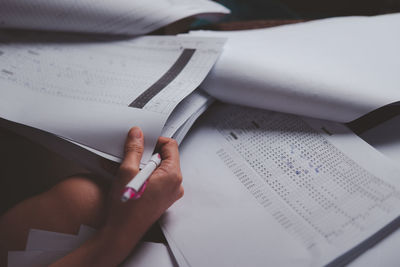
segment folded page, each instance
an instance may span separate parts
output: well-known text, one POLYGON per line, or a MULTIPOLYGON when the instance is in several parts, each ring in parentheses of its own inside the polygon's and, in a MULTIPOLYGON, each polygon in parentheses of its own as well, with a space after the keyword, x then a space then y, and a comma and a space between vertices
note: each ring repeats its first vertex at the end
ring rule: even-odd
POLYGON ((183 125, 195 114, 199 112, 204 106, 208 107, 210 102, 212 102, 213 98, 207 94, 200 90, 196 90, 182 101, 175 109, 171 115, 166 122, 164 127, 162 131, 162 136, 172 138, 182 125, 183 125))
POLYGON ((207 102, 182 125, 174 134, 173 137, 177 142, 178 144, 182 144, 181 143, 186 136, 193 125, 200 116, 204 113, 205 113, 208 108, 213 104, 214 100, 215 99, 211 99, 207 102))
POLYGON ((211 95, 223 101, 260 108, 344 122, 350 121, 380 107, 400 100, 400 76, 397 72, 400 68, 400 55, 397 50, 400 45, 400 35, 398 31, 400 23, 400 13, 373 17, 351 17, 333 18, 265 29, 225 32, 197 31, 190 34, 201 36, 217 36, 229 38, 221 57, 204 83, 203 88, 211 95))
POLYGON ((111 1, 103 0, 64 0, 60 1, 38 0, 34 2, 27 0, 2 0, 0 9, 1 27, 29 29, 34 29, 58 31, 72 31, 98 33, 129 34, 132 35, 144 34, 152 31, 184 18, 195 15, 207 13, 229 13, 229 10, 221 5, 211 1, 205 0, 181 0, 177 1, 159 0, 137 0, 133 1, 127 0, 115 0, 111 1))

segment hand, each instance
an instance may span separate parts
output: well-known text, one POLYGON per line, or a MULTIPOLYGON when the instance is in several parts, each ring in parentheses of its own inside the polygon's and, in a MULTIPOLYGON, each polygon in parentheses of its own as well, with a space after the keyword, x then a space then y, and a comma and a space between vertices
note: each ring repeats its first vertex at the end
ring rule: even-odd
MULTIPOLYGON (((144 140, 142 132, 137 126, 130 130, 125 145, 125 157, 119 169, 117 177, 112 187, 110 194, 110 203, 107 218, 104 226, 114 233, 118 232, 125 236, 132 236, 132 232, 142 232, 142 234, 177 200, 183 196, 182 177, 179 162, 179 155, 177 143, 173 139, 162 137, 159 138, 156 150, 160 153, 162 160, 161 164, 153 173, 149 179, 145 190, 141 198, 134 200, 130 200, 124 203, 121 200, 122 193, 126 185, 139 171, 139 166, 144 148, 144 140)), ((132 243, 127 240, 128 246, 132 243)))
POLYGON ((92 238, 85 242, 82 246, 51 265, 55 267, 74 266, 82 267, 93 266, 99 267, 106 266, 116 266, 122 262, 129 254, 144 234, 157 219, 177 200, 183 196, 183 189, 181 185, 182 179, 179 163, 179 156, 177 144, 174 140, 168 138, 160 137, 156 148, 160 154, 162 159, 161 165, 155 170, 149 179, 145 190, 140 199, 134 200, 129 200, 123 203, 120 198, 126 185, 139 171, 139 166, 144 148, 144 141, 143 134, 137 126, 130 130, 125 145, 125 157, 120 167, 116 178, 112 185, 109 198, 108 209, 105 222, 103 226, 92 238))

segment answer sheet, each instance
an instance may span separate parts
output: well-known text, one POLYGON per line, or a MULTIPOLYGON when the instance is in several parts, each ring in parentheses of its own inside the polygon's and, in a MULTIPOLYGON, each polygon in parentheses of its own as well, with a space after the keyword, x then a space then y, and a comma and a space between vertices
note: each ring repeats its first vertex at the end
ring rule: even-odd
POLYGON ((143 34, 150 32, 174 22, 187 17, 207 13, 229 13, 229 10, 217 3, 207 0, 137 0, 133 1, 127 0, 115 0, 111 1, 103 0, 63 0, 59 1, 43 0, 35 0, 34 2, 27 0, 2 0, 0 12, 0 27, 60 31, 124 34, 136 35, 143 34))
POLYGON ((273 112, 220 104, 210 109, 203 119, 181 145, 181 165, 184 179, 185 197, 172 206, 162 219, 161 224, 169 241, 176 245, 175 251, 182 251, 182 256, 176 259, 185 259, 189 266, 203 266, 207 264, 214 266, 304 266, 341 265, 347 263, 398 227, 400 210, 400 182, 397 168, 383 156, 343 126, 336 123, 309 119, 273 112))
POLYGON ((400 101, 400 76, 398 72, 400 68, 400 54, 397 50, 400 46, 400 13, 370 17, 348 17, 332 18, 270 28, 242 31, 196 31, 189 34, 196 36, 227 37, 228 41, 220 58, 202 86, 204 90, 221 101, 282 112, 331 120, 341 122, 348 122, 385 105, 400 101))
POLYGON ((90 148, 95 152, 116 161, 122 158, 122 150, 127 132, 133 126, 140 126, 146 136, 145 151, 142 162, 147 162, 153 150, 156 141, 168 117, 179 103, 199 86, 216 60, 224 43, 224 39, 152 36, 121 40, 65 35, 33 34, 25 36, 12 32, 0 32, 0 117, 12 121, 41 129, 90 148))

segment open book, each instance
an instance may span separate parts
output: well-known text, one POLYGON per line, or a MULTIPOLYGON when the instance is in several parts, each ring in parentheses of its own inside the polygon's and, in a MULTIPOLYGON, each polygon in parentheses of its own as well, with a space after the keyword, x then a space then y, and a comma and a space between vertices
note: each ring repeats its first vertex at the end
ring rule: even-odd
POLYGON ((47 0, 37 0, 33 2, 28 0, 2 0, 0 12, 0 27, 11 28, 76 32, 138 35, 150 32, 174 22, 195 15, 206 15, 210 19, 210 15, 229 13, 228 9, 212 1, 206 0, 176 0, 172 1, 168 0, 115 0, 111 1, 105 0, 82 0, 78 1, 62 0, 55 1, 47 0))
POLYGON ((146 137, 142 163, 146 163, 153 151, 158 136, 162 135, 182 139, 189 127, 211 102, 211 98, 204 93, 194 91, 204 79, 218 57, 225 40, 218 38, 152 36, 129 39, 112 39, 100 37, 91 38, 73 35, 57 35, 42 33, 33 33, 29 35, 12 32, 2 32, 0 47, 0 86, 2 90, 0 101, 0 113, 2 118, 52 133, 103 157, 118 162, 123 156, 123 144, 129 128, 135 125, 141 127, 146 137))

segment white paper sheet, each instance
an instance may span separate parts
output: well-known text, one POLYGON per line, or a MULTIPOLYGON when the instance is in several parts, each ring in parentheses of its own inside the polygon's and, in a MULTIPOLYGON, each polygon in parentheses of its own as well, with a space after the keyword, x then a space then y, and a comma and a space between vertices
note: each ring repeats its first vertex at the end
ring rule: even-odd
MULTIPOLYGON (((85 225, 81 225, 78 235, 74 235, 48 231, 33 229, 29 231, 28 239, 25 251, 12 251, 8 252, 8 267, 22 267, 26 266, 33 267, 39 267, 46 266, 59 259, 76 249, 93 235, 96 231, 96 230, 85 225)), ((134 252, 119 266, 130 267, 128 266, 143 267, 163 266, 167 267, 174 266, 176 267, 172 256, 165 245, 160 243, 144 242, 140 242, 134 252)))
POLYGON ((27 251, 35 250, 46 251, 70 251, 77 248, 87 240, 87 238, 76 235, 61 233, 42 230, 34 229, 30 229, 27 241, 26 248, 27 251))
POLYGON ((215 99, 211 99, 204 105, 195 113, 174 133, 173 137, 177 142, 178 144, 182 144, 181 143, 188 133, 193 125, 200 116, 213 104, 214 100, 215 99))
POLYGON ((73 31, 99 33, 128 34, 134 35, 147 33, 181 19, 191 16, 206 13, 229 13, 228 9, 214 2, 206 0, 181 0, 177 1, 159 0, 137 0, 133 1, 125 0, 115 0, 111 2, 104 0, 65 0, 59 1, 37 0, 33 3, 28 0, 2 0, 0 9, 1 27, 63 31, 73 31))
MULTIPOLYGON (((143 242, 138 245, 133 254, 128 257, 120 266, 123 267, 175 267, 173 259, 167 248, 164 244, 147 242, 143 242)), ((8 253, 8 267, 40 267, 47 266, 71 252, 68 250, 61 251, 53 250, 31 250, 29 251, 12 251, 8 253)))
POLYGON ((400 55, 397 50, 400 45, 400 13, 373 17, 346 17, 325 19, 303 23, 258 30, 220 32, 204 31, 190 32, 196 36, 209 36, 228 37, 229 39, 219 60, 202 86, 211 95, 223 101, 249 106, 343 122, 347 122, 380 107, 400 100, 400 76, 397 72, 400 68, 400 55))
MULTIPOLYGON (((103 159, 96 154, 100 151, 90 151, 88 147, 84 148, 80 146, 72 144, 70 141, 60 138, 50 133, 42 131, 19 124, 4 120, 0 120, 0 124, 1 126, 35 142, 71 161, 77 162, 86 169, 98 175, 112 179, 114 178, 114 174, 108 172, 104 166, 103 162, 108 160, 103 159)), ((103 153, 104 155, 109 157, 111 155, 103 153)), ((115 157, 116 161, 120 159, 115 157)))
POLYGON ((242 265, 263 266, 270 262, 272 266, 319 266, 327 264, 343 255, 345 261, 353 256, 343 254, 361 243, 396 218, 400 212, 400 182, 397 176, 398 170, 380 154, 341 125, 322 121, 310 120, 304 121, 293 116, 230 106, 220 106, 207 113, 207 117, 187 138, 181 148, 181 163, 184 179, 185 197, 170 208, 161 223, 180 250, 191 266, 202 266, 206 264, 220 266, 242 265))
POLYGON ((79 230, 78 237, 78 238, 82 239, 87 240, 93 236, 96 232, 97 230, 93 228, 86 225, 81 225, 79 230))
POLYGON ((348 267, 374 267, 378 266, 393 267, 399 267, 400 257, 398 249, 400 245, 400 231, 398 230, 387 237, 375 246, 368 250, 362 255, 349 264, 348 267))
POLYGON ((61 258, 69 253, 69 251, 50 251, 32 250, 30 251, 12 251, 8 252, 8 267, 40 267, 47 266, 52 263, 61 258))
MULTIPOLYGON (((380 152, 386 156, 396 164, 397 166, 400 161, 400 127, 399 129, 400 121, 400 117, 397 116, 379 125, 368 130, 359 136, 380 152)), ((399 265, 400 260, 400 256, 398 252, 398 249, 400 245, 400 232, 398 229, 397 231, 369 250, 364 254, 349 265, 350 266, 364 267, 381 266, 394 267, 399 265)))
POLYGON ((16 33, 0 33, 0 79, 2 88, 6 85, 34 92, 39 95, 48 95, 57 97, 111 105, 129 106, 163 114, 169 115, 179 102, 193 91, 203 80, 217 59, 226 39, 216 38, 191 38, 168 36, 149 36, 123 40, 107 39, 92 39, 76 35, 31 34, 27 36, 16 33), (133 104, 141 98, 143 103, 133 104), (149 94, 147 98, 143 98, 144 93, 149 94))
POLYGON ((156 141, 168 117, 181 100, 191 93, 202 81, 214 63, 224 43, 223 39, 171 37, 162 37, 152 36, 120 41, 89 39, 84 40, 72 35, 63 35, 65 39, 49 41, 45 38, 54 36, 46 34, 34 35, 29 37, 12 34, 0 35, 2 41, 0 45, 0 97, 0 117, 44 130, 88 147, 102 156, 109 154, 109 159, 119 161, 123 155, 123 144, 128 130, 133 126, 140 126, 146 136, 145 149, 142 162, 146 163, 151 155, 156 141))
POLYGON ((174 110, 166 122, 161 134, 163 136, 172 138, 177 131, 195 114, 197 113, 205 107, 208 107, 213 98, 207 94, 200 90, 196 90, 183 100, 179 104, 174 110))
POLYGON ((0 113, 3 118, 53 133, 68 139, 73 140, 107 153, 119 158, 123 158, 123 146, 129 129, 135 125, 140 126, 146 137, 144 160, 145 162, 151 155, 157 138, 160 134, 163 122, 163 118, 146 111, 127 107, 110 106, 98 104, 86 103, 43 95, 38 99, 36 94, 26 91, 19 95, 13 94, 18 91, 13 88, 8 87, 1 90, 4 94, 0 99, 0 113), (37 99, 37 101, 32 101, 32 99, 37 99))

